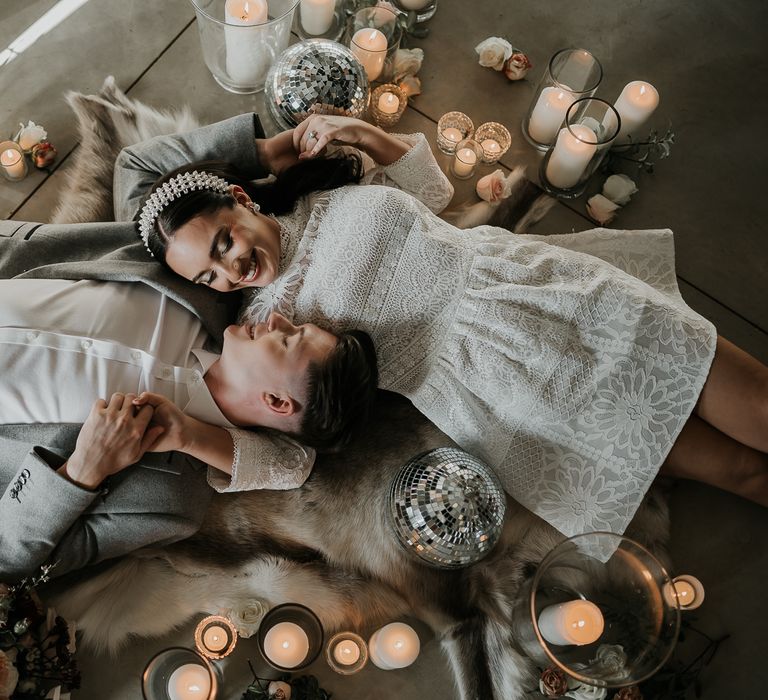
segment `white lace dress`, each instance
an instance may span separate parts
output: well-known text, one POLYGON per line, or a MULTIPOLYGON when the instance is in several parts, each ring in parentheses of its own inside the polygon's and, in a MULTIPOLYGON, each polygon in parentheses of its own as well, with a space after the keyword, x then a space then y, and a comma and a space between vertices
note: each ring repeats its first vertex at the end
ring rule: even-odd
POLYGON ((697 401, 713 357, 716 337, 713 326, 683 303, 676 286, 671 231, 616 231, 601 229, 560 236, 520 236, 489 226, 459 231, 434 215, 449 202, 453 189, 439 169, 424 138, 407 136, 415 146, 399 161, 368 176, 368 181, 388 181, 413 194, 382 185, 349 186, 302 201, 291 215, 278 217, 283 230, 282 274, 271 286, 255 291, 242 315, 261 321, 275 308, 299 321, 366 330, 373 337, 379 357, 381 387, 407 396, 415 406, 465 449, 493 465, 509 494, 568 536, 595 529, 623 532, 697 401))

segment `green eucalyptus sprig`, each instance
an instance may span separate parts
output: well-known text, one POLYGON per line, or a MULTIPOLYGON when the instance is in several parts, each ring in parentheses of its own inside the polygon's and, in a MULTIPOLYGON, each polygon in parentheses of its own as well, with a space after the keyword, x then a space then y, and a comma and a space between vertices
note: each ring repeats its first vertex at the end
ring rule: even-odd
POLYGON ((633 143, 630 136, 630 143, 626 147, 614 148, 609 152, 605 167, 608 172, 617 172, 622 163, 633 163, 638 169, 653 174, 656 162, 668 158, 671 152, 671 148, 675 141, 675 134, 670 125, 662 135, 656 130, 652 130, 646 140, 633 143))

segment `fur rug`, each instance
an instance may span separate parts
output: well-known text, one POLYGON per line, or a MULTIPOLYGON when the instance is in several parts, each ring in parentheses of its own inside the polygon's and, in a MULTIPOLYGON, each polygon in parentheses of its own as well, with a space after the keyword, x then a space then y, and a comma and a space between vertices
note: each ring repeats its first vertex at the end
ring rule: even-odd
MULTIPOLYGON (((195 614, 243 609, 256 598, 270 606, 289 601, 307 604, 318 614, 328 634, 343 628, 369 633, 376 626, 410 613, 430 624, 450 660, 460 699, 519 700, 535 682, 532 665, 516 648, 512 630, 512 611, 521 589, 543 557, 563 536, 509 498, 502 540, 484 561, 460 571, 436 570, 418 563, 397 543, 387 521, 388 484, 403 463, 420 451, 452 443, 402 397, 382 392, 371 430, 342 454, 322 456, 304 487, 290 491, 262 491, 215 495, 201 530, 194 537, 159 550, 143 550, 123 559, 104 572, 67 582, 53 601, 60 613, 76 621, 87 645, 115 651, 141 629, 144 635, 163 635, 195 614)), ((69 95, 83 137, 68 187, 55 216, 58 223, 111 217, 111 170, 120 147, 138 139, 194 126, 190 112, 160 113, 126 98, 109 78, 98 96, 69 95)), ((668 515, 665 499, 652 488, 627 534, 646 546, 665 564, 668 515)), ((519 220, 521 205, 530 211, 547 206, 516 171, 509 176, 519 180, 518 196, 507 208, 519 220)), ((474 223, 497 213, 484 205, 471 211, 474 223)))

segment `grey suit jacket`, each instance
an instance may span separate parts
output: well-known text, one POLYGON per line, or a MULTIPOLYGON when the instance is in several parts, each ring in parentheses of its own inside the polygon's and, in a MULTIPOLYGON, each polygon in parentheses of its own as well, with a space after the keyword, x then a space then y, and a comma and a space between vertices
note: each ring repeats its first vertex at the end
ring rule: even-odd
MULTIPOLYGON (((0 580, 15 580, 34 571, 42 563, 55 562, 54 576, 119 555, 145 545, 166 543, 188 536, 198 528, 211 495, 203 464, 180 453, 146 455, 140 462, 110 478, 97 493, 80 488, 58 475, 55 470, 72 454, 81 425, 72 424, 0 425, 0 580)), ((173 275, 148 257, 133 222, 53 225, 0 220, 0 278, 24 277, 145 283, 176 300, 198 316, 216 344, 220 342, 224 328, 234 320, 240 301, 239 293, 219 294, 173 275)), ((249 119, 254 129, 248 139, 263 135, 257 117, 246 115, 238 118, 240 140, 230 143, 232 149, 244 148, 242 119, 249 119)), ((207 135, 202 130, 200 149, 205 150, 207 135)), ((222 147, 220 130, 216 147, 222 147)))

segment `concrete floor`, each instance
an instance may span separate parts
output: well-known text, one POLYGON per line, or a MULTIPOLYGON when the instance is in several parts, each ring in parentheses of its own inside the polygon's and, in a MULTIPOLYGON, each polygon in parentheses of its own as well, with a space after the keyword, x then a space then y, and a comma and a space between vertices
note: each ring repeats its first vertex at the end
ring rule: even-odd
MULTIPOLYGON (((569 1, 441 0, 426 39, 411 42, 426 51, 421 76, 424 94, 413 100, 398 128, 407 131, 423 130, 434 143, 435 124, 443 112, 456 109, 467 112, 477 124, 491 119, 504 123, 513 135, 513 145, 502 161, 507 168, 522 162, 535 180, 539 157, 520 136, 520 122, 550 55, 567 45, 587 48, 602 61, 605 76, 597 94, 612 102, 630 79, 646 79, 658 88, 662 101, 649 126, 674 129, 677 139, 670 158, 660 163, 653 175, 634 174, 640 190, 612 225, 622 228, 671 227, 675 232, 680 287, 687 302, 715 323, 722 334, 768 363, 768 305, 765 290, 768 260, 760 203, 766 190, 764 119, 768 114, 764 75, 768 74, 764 43, 768 6, 756 0, 734 0, 728 4, 706 0, 598 0, 576 4, 569 1), (508 83, 502 74, 478 66, 473 46, 490 35, 503 36, 527 52, 535 65, 524 82, 508 83)), ((44 125, 61 156, 51 172, 35 171, 19 184, 0 180, 0 217, 44 222, 53 208, 76 144, 74 121, 61 96, 69 89, 94 93, 109 73, 128 94, 160 108, 187 103, 207 122, 252 109, 266 116, 262 95, 234 96, 216 86, 204 64, 192 8, 188 0, 169 0, 159 3, 136 0, 3 0, 0 10, 0 52, 50 11, 72 11, 0 69, 0 123, 4 137, 14 132, 19 121, 31 119, 44 125)), ((768 683, 764 629, 768 612, 762 579, 768 572, 768 512, 739 499, 702 486, 680 483, 673 494, 672 546, 677 573, 690 572, 700 577, 707 589, 707 602, 697 614, 697 626, 713 635, 732 634, 702 675, 703 698, 748 697, 768 683)), ((338 698, 452 698, 449 669, 422 627, 425 650, 416 665, 407 671, 386 673, 370 667, 351 679, 334 675, 319 661, 311 669, 338 698)), ((171 643, 190 644, 190 628, 165 639, 135 643, 116 661, 81 656, 85 684, 76 698, 137 698, 140 670, 153 652, 171 643)), ((537 228, 539 233, 590 229, 582 199, 559 205, 537 228)), ((248 681, 249 643, 244 641, 227 667, 226 698, 238 698, 248 681)), ((473 183, 457 183, 457 201, 471 196, 473 183)))

